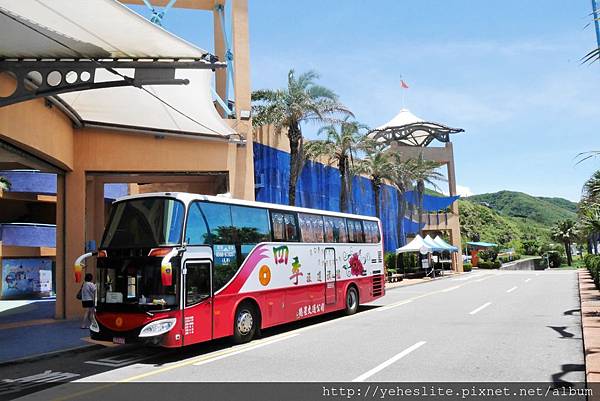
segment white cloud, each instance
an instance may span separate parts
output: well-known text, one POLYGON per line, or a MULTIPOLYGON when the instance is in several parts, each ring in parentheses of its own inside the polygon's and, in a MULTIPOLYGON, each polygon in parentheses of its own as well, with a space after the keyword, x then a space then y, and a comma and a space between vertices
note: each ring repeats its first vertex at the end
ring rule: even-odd
MULTIPOLYGON (((457 194, 461 196, 462 197, 468 197, 474 195, 474 193, 469 187, 460 185, 455 186, 457 190, 457 194)), ((449 195, 449 193, 446 189, 442 192, 446 195, 449 195)))

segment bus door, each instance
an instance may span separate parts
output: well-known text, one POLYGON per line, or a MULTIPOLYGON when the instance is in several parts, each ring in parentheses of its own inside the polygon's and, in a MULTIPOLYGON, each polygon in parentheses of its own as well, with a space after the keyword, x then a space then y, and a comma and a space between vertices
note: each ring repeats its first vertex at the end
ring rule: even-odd
POLYGON ((211 340, 213 336, 213 309, 212 286, 212 262, 208 259, 184 259, 183 264, 182 296, 183 308, 183 325, 182 329, 184 345, 211 340))
POLYGON ((324 253, 325 293, 325 304, 332 304, 336 302, 336 257, 334 248, 328 247, 330 248, 325 248, 324 253))

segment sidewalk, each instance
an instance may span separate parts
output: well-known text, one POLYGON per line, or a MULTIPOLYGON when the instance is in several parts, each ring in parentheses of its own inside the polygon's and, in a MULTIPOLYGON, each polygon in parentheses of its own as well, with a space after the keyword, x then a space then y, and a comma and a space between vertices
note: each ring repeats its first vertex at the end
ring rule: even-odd
POLYGON ((435 279, 429 277, 410 279, 404 279, 401 281, 392 283, 386 282, 385 289, 388 290, 400 287, 408 286, 416 284, 430 282, 432 281, 456 276, 465 273, 458 273, 451 271, 445 270, 443 276, 437 275, 435 279))
POLYGON ((80 320, 58 320, 53 318, 55 304, 54 300, 40 300, 36 301, 0 301, 0 364, 11 362, 25 358, 38 358, 53 353, 66 351, 91 346, 84 338, 89 336, 89 330, 80 329, 80 320))

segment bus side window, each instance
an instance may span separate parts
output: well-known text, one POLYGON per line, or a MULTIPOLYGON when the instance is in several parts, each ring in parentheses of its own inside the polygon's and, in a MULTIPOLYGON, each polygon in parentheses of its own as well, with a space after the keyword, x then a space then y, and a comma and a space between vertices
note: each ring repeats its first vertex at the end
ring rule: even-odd
POLYGON ((275 241, 285 241, 285 227, 283 214, 279 213, 272 213, 272 224, 273 236, 275 241))
POLYGON ((360 220, 355 220, 350 223, 352 224, 353 222, 354 228, 355 238, 355 242, 360 243, 364 243, 365 241, 365 237, 362 224, 360 220))
POLYGON ((324 226, 323 217, 321 216, 315 216, 317 215, 313 216, 313 227, 315 231, 315 242, 322 243, 324 242, 324 226))
POLYGON ((324 227, 324 242, 329 243, 337 242, 335 241, 334 230, 334 224, 333 220, 329 217, 323 217, 324 227))
POLYGON ((190 207, 188 215, 188 219, 186 227, 186 243, 189 245, 196 245, 209 244, 209 236, 208 232, 204 218, 200 209, 200 205, 198 202, 194 202, 190 207))
POLYGON ((237 232, 237 237, 236 246, 239 246, 240 250, 238 257, 238 263, 240 264, 250 252, 258 243, 270 240, 270 231, 268 213, 266 209, 241 206, 231 206, 231 212, 233 225, 237 232))
POLYGON ((298 241, 299 238, 297 225, 295 216, 292 214, 284 214, 284 218, 286 235, 286 240, 289 241, 298 241))
POLYGON ((209 236, 209 240, 213 247, 213 290, 215 292, 224 286, 235 274, 238 268, 238 250, 236 246, 237 236, 236 230, 232 223, 231 212, 231 205, 208 202, 201 202, 201 208, 207 220, 210 232, 209 236))
POLYGON ((348 236, 345 221, 345 219, 341 218, 335 218, 339 233, 339 241, 337 242, 344 243, 350 242, 348 240, 348 236))
POLYGON ((348 242, 353 242, 351 243, 358 242, 355 238, 355 229, 354 222, 351 220, 346 220, 346 223, 348 231, 348 242))
POLYGON ((187 270, 186 279, 186 283, 185 300, 186 306, 193 305, 211 296, 210 279, 210 265, 207 263, 189 263, 185 265, 187 270))

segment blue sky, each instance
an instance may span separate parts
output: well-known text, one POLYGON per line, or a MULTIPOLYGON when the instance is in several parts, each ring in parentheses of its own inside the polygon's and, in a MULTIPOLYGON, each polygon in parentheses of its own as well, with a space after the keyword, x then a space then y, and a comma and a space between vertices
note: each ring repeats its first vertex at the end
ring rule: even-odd
MULTIPOLYGON (((501 2, 462 0, 381 0, 376 2, 363 0, 277 0, 249 0, 252 88, 279 88, 285 85, 287 71, 291 68, 301 72, 311 69, 321 73, 320 83, 334 90, 361 122, 373 127, 389 121, 401 108, 400 75, 411 87, 405 91, 405 106, 419 117, 466 129, 453 137, 458 185, 474 193, 514 190, 542 196, 559 196, 578 201, 582 184, 600 165, 600 158, 576 165, 575 158, 579 152, 598 149, 596 118, 600 101, 600 63, 582 65, 580 59, 595 46, 594 30, 589 26, 591 7, 590 0, 505 0, 501 2)), ((171 10, 164 21, 166 28, 212 52, 212 16, 207 12, 171 10)), ((313 138, 318 127, 309 127, 304 131, 307 137, 313 138)))

